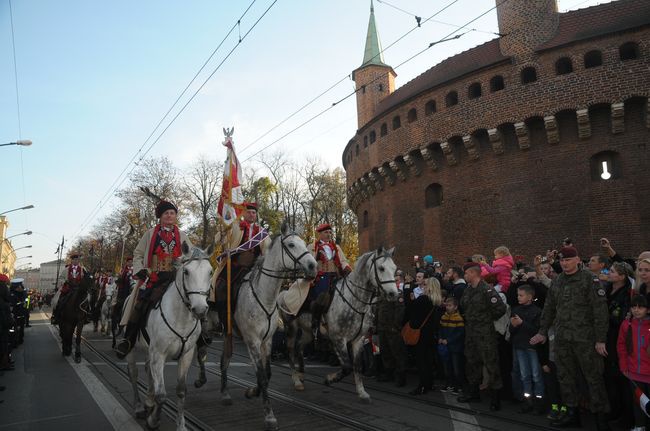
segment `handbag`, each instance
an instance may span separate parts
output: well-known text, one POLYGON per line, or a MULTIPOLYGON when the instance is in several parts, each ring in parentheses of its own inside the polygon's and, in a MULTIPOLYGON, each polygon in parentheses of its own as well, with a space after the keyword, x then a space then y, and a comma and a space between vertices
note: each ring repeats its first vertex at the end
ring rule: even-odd
POLYGON ((401 335, 403 339, 405 344, 411 346, 417 345, 420 337, 421 329, 426 323, 434 310, 435 305, 428 314, 425 319, 419 327, 415 329, 410 326, 410 322, 407 322, 403 327, 401 331, 401 335))

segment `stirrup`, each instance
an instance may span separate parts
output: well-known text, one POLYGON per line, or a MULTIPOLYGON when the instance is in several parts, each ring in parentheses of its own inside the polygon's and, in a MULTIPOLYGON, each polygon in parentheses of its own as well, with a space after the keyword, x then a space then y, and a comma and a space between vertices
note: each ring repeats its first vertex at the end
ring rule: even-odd
POLYGON ((129 352, 131 351, 132 347, 130 340, 126 339, 123 339, 113 350, 117 355, 118 359, 124 359, 129 352), (121 347, 125 345, 126 342, 126 351, 125 353, 121 347))

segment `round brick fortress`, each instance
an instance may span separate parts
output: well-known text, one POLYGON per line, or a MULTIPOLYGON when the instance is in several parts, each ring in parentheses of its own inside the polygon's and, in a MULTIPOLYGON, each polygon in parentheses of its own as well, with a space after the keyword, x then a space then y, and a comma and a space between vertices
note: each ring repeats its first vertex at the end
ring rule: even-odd
POLYGON ((406 267, 415 254, 430 253, 439 258, 461 260, 478 251, 490 256, 494 247, 504 244, 530 259, 534 254, 559 245, 562 238, 571 236, 584 256, 597 251, 599 237, 607 236, 621 254, 632 255, 650 247, 650 2, 644 0, 623 0, 559 15, 555 0, 504 1, 498 8, 500 33, 505 35, 446 60, 394 91, 394 71, 382 61, 365 61, 354 73, 357 91, 359 129, 342 154, 347 176, 348 202, 359 218, 359 249, 366 250, 381 245, 397 245, 397 262, 406 267))

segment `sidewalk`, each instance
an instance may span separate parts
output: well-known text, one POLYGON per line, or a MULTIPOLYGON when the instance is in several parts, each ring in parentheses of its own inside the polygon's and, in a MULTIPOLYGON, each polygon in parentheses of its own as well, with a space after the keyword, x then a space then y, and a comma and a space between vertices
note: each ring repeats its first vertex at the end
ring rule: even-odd
POLYGON ((6 390, 0 393, 0 400, 4 400, 0 405, 0 430, 30 430, 67 431, 74 429, 100 431, 117 429, 115 418, 125 423, 119 423, 119 429, 133 429, 133 424, 128 422, 113 405, 114 400, 104 387, 99 387, 92 375, 84 374, 89 371, 85 364, 72 364, 61 355, 60 347, 51 332, 49 321, 42 312, 33 312, 30 321, 32 326, 25 331, 25 343, 13 352, 16 369, 4 373, 0 378, 0 386, 6 386, 6 390), (109 420, 104 412, 108 404, 114 413, 109 420), (98 402, 102 402, 104 409, 100 408, 98 402))

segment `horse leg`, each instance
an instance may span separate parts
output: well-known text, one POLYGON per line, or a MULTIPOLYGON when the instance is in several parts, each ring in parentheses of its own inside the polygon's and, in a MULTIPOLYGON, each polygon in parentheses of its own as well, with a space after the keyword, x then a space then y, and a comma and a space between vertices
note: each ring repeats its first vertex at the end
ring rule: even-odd
POLYGON ((187 390, 186 385, 186 379, 189 368, 193 360, 195 349, 189 349, 180 359, 178 363, 178 368, 176 394, 178 398, 177 405, 177 431, 186 431, 184 412, 186 393, 187 390))
POLYGON ((304 383, 304 367, 305 369, 304 360, 304 347, 312 343, 313 339, 313 334, 311 330, 311 317, 306 325, 302 329, 302 334, 298 344, 298 369, 300 381, 304 383))
POLYGON ((207 381, 205 363, 207 360, 207 344, 197 349, 197 362, 199 366, 200 371, 199 372, 199 376, 194 382, 195 388, 199 388, 203 386, 207 381))
POLYGON ((79 320, 77 323, 76 328, 76 333, 75 354, 74 359, 75 363, 80 363, 81 361, 81 354, 80 350, 81 338, 83 327, 83 320, 79 320))
POLYGON ((149 352, 150 364, 149 366, 151 377, 153 381, 154 395, 154 405, 152 410, 147 417, 147 426, 153 429, 159 428, 160 423, 161 410, 166 398, 166 392, 164 382, 164 366, 165 361, 162 355, 152 351, 151 346, 150 345, 149 352))
MULTIPOLYGON (((260 346, 256 348, 249 348, 250 356, 254 366, 257 379, 257 388, 249 388, 246 392, 246 396, 250 398, 251 395, 262 395, 262 399, 265 417, 264 421, 266 430, 277 430, 278 428, 277 420, 274 415, 271 405, 268 393, 268 378, 270 374, 270 366, 269 355, 262 351, 264 346, 260 346)), ((270 352, 270 348, 266 350, 270 352)))
POLYGON ((362 357, 361 353, 363 346, 363 338, 359 338, 359 339, 351 344, 351 354, 353 362, 353 374, 355 382, 356 390, 359 397, 362 401, 366 403, 370 403, 371 399, 369 395, 365 390, 363 382, 362 371, 362 357))
POLYGON ((300 378, 299 373, 296 369, 295 360, 296 351, 295 346, 297 334, 297 330, 296 319, 294 321, 286 325, 287 348, 288 358, 288 363, 292 373, 291 377, 294 385, 294 389, 298 391, 304 391, 304 385, 300 378))
POLYGON ((135 354, 133 350, 127 355, 126 359, 128 366, 128 373, 134 395, 133 403, 135 416, 141 419, 146 417, 146 410, 142 402, 139 394, 138 385, 138 371, 135 359, 135 354))
POLYGON ((324 383, 329 386, 330 384, 338 382, 348 375, 352 372, 352 365, 350 360, 350 356, 347 347, 347 342, 342 339, 340 340, 332 340, 332 344, 335 351, 341 363, 341 369, 334 373, 331 373, 326 376, 324 383))
MULTIPOLYGON (((227 374, 229 366, 230 361, 231 357, 226 357, 224 347, 224 351, 222 351, 220 363, 221 381, 221 392, 222 396, 221 401, 222 405, 227 406, 232 405, 233 401, 227 387, 227 374)), ((223 339, 227 342, 227 340, 223 339)))

